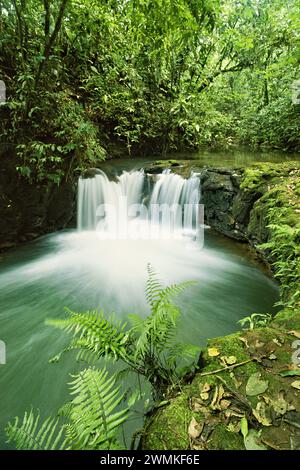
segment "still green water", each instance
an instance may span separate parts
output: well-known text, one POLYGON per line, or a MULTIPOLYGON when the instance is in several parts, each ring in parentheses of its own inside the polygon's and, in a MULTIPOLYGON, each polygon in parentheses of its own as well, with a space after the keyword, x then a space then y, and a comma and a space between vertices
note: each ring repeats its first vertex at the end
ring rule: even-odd
MULTIPOLYGON (((284 153, 280 151, 266 152, 260 150, 254 151, 249 151, 249 149, 237 148, 223 150, 202 150, 194 153, 186 152, 171 153, 164 157, 158 156, 157 160, 165 159, 182 160, 190 161, 190 165, 192 169, 198 169, 205 166, 222 167, 232 167, 234 168, 248 166, 260 162, 268 162, 277 163, 294 160, 300 161, 300 153, 284 153)), ((139 169, 152 162, 153 158, 133 158, 126 158, 103 161, 102 167, 105 172, 110 175, 119 174, 120 171, 124 170, 139 169)))

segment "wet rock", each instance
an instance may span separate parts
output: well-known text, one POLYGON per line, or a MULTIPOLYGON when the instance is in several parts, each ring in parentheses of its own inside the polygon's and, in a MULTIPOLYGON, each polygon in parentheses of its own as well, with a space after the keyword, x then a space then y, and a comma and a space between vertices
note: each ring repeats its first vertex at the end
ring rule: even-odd
POLYGON ((238 211, 233 212, 240 193, 239 183, 240 179, 240 175, 237 170, 231 170, 220 168, 206 168, 201 173, 201 187, 202 197, 201 202, 204 203, 206 223, 215 229, 224 234, 233 238, 241 240, 245 239, 245 234, 240 220, 236 216, 238 211))
POLYGON ((103 174, 103 173, 100 169, 96 168, 89 168, 85 170, 83 170, 85 171, 81 174, 82 178, 92 178, 96 176, 98 174, 103 174))
POLYGON ((255 203, 263 194, 261 190, 256 188, 251 191, 245 190, 241 187, 243 173, 244 169, 205 168, 201 173, 202 202, 205 207, 205 220, 211 227, 227 236, 238 240, 247 241, 252 241, 252 244, 264 242, 268 236, 268 230, 265 224, 261 222, 260 218, 262 217, 261 211, 255 213, 255 203))
POLYGON ((182 163, 178 161, 174 160, 158 160, 148 165, 145 169, 145 171, 149 174, 154 174, 152 175, 160 174, 166 169, 178 168, 178 167, 182 166, 182 163))

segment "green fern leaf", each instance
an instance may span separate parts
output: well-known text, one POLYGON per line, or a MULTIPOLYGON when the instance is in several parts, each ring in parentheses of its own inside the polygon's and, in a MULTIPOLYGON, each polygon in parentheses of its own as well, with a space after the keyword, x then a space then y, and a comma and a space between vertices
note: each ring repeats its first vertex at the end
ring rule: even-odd
POLYGON ((14 423, 7 423, 6 432, 8 438, 8 442, 14 442, 17 449, 30 450, 61 450, 66 448, 67 439, 64 436, 65 426, 59 426, 59 419, 47 418, 41 425, 39 412, 36 417, 31 409, 29 413, 25 412, 22 423, 19 424, 19 418, 16 418, 14 423))
POLYGON ((83 313, 76 313, 66 308, 69 318, 63 319, 54 319, 45 321, 47 324, 53 326, 73 335, 73 338, 68 347, 64 349, 61 353, 51 360, 54 361, 59 360, 62 353, 68 351, 76 349, 86 350, 86 354, 81 352, 77 358, 83 360, 92 361, 104 356, 109 356, 115 359, 121 358, 127 353, 124 346, 128 339, 128 334, 124 331, 127 323, 115 322, 113 318, 109 319, 104 318, 103 312, 94 311, 90 311, 83 313))
POLYGON ((77 395, 72 402, 73 408, 71 414, 72 428, 72 448, 83 449, 107 449, 114 440, 118 427, 125 422, 128 417, 128 409, 122 409, 117 412, 117 408, 123 400, 124 396, 119 394, 119 387, 115 386, 115 377, 108 377, 108 372, 104 370, 87 369, 77 375, 73 376, 74 380, 70 383, 71 389, 71 394, 77 395), (73 430, 75 429, 77 433, 77 439, 75 442, 73 430))

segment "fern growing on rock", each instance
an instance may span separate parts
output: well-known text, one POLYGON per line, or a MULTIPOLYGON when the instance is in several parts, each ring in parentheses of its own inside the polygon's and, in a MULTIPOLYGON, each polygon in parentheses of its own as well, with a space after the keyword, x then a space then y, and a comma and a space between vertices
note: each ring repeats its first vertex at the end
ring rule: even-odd
MULTIPOLYGON (((127 369, 131 370, 145 377, 153 387, 153 394, 156 399, 162 397, 169 386, 179 381, 181 377, 181 372, 178 365, 181 360, 194 358, 199 351, 199 347, 189 344, 175 344, 174 340, 177 329, 177 322, 181 311, 174 303, 174 299, 187 288, 195 284, 193 281, 187 281, 179 284, 175 284, 165 287, 160 281, 150 265, 148 265, 148 278, 146 288, 146 296, 150 309, 150 314, 145 318, 135 315, 128 315, 129 323, 118 322, 113 318, 105 319, 103 312, 93 311, 78 313, 68 310, 68 317, 64 319, 47 320, 47 323, 60 329, 72 335, 70 343, 63 352, 71 350, 78 350, 78 359, 94 362, 103 357, 109 357, 115 360, 120 360, 127 365, 127 369)), ((61 353, 52 360, 59 360, 61 353)))

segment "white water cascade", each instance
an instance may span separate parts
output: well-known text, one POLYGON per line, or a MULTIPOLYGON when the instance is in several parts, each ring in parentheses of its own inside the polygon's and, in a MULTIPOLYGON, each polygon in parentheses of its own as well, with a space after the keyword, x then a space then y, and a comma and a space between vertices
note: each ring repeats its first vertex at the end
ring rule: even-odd
POLYGON ((142 171, 126 172, 117 177, 117 182, 109 180, 105 173, 99 171, 93 178, 80 178, 78 184, 78 198, 77 225, 79 230, 95 230, 97 225, 97 209, 99 205, 110 204, 117 208, 122 200, 126 197, 128 206, 141 202, 141 198, 144 181, 144 174, 142 171))
MULTIPOLYGON (((78 227, 79 231, 88 230, 96 230, 103 235, 108 234, 112 237, 118 238, 124 227, 130 225, 131 234, 135 239, 144 238, 166 238, 172 234, 178 236, 186 235, 193 236, 198 222, 198 205, 200 197, 200 181, 198 176, 194 173, 188 180, 167 170, 157 176, 151 191, 145 191, 148 176, 142 171, 124 172, 117 177, 117 181, 110 181, 104 173, 100 172, 92 178, 80 178, 78 185, 78 227)), ((121 238, 126 238, 126 232, 121 238)))

